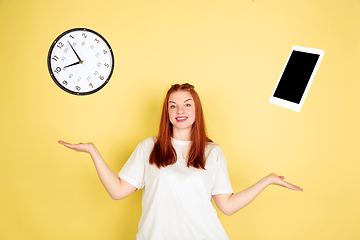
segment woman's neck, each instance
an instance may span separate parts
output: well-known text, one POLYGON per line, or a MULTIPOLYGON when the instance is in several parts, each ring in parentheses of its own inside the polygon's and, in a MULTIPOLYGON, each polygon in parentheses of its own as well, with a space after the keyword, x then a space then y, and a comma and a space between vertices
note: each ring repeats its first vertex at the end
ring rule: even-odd
POLYGON ((177 140, 184 141, 190 141, 191 137, 191 132, 187 130, 176 130, 174 131, 173 132, 172 137, 177 140))

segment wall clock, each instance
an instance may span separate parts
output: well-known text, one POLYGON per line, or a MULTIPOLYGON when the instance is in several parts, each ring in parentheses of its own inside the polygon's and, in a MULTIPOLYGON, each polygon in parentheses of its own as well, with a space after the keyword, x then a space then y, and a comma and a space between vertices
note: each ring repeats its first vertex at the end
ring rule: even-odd
POLYGON ((109 81, 113 72, 114 66, 114 57, 112 49, 106 39, 98 33, 92 30, 84 28, 75 28, 64 32, 58 36, 52 44, 49 51, 47 61, 49 73, 54 81, 60 88, 69 93, 76 95, 87 95, 95 93, 104 87, 109 81))

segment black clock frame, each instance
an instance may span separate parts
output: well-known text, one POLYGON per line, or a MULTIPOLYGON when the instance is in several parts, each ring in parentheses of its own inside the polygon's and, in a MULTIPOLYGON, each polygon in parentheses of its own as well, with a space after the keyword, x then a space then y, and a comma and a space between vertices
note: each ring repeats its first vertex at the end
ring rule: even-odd
POLYGON ((104 37, 97 32, 93 30, 85 28, 74 28, 66 31, 59 35, 53 42, 49 50, 47 60, 48 69, 51 77, 58 87, 59 87, 63 90, 71 94, 79 96, 83 96, 92 94, 102 89, 109 81, 113 73, 115 63, 113 51, 110 45, 104 37), (91 32, 100 37, 107 45, 111 54, 112 60, 112 64, 109 76, 108 77, 101 86, 91 91, 87 92, 75 92, 70 90, 66 88, 62 85, 60 83, 56 78, 53 73, 51 67, 51 54, 53 49, 60 38, 69 33, 76 31, 86 31, 91 32))

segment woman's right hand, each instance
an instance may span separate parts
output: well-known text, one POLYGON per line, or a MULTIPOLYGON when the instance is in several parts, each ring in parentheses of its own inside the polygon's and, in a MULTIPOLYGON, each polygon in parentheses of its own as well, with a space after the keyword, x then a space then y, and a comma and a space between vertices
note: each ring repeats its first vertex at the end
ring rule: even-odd
POLYGON ((63 141, 58 141, 58 143, 70 149, 72 149, 78 152, 85 152, 90 154, 96 149, 94 144, 90 142, 88 143, 71 144, 63 141))

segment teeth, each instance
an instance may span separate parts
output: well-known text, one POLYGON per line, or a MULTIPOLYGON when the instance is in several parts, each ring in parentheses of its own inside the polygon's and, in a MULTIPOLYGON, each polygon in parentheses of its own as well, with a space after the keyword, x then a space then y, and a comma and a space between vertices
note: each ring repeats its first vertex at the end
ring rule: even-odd
POLYGON ((175 118, 178 120, 184 120, 188 118, 184 117, 182 118, 175 118))

